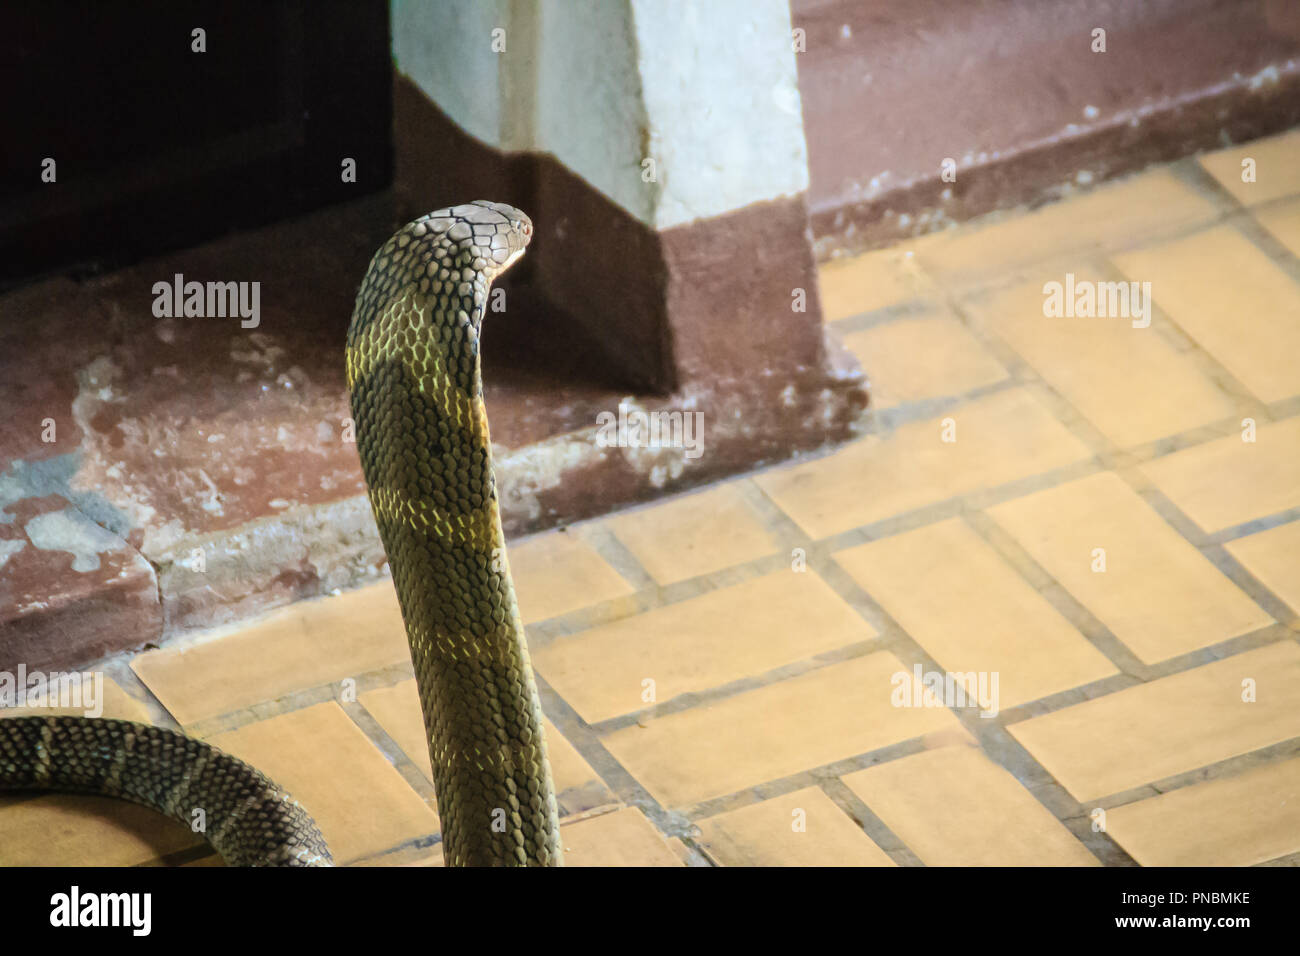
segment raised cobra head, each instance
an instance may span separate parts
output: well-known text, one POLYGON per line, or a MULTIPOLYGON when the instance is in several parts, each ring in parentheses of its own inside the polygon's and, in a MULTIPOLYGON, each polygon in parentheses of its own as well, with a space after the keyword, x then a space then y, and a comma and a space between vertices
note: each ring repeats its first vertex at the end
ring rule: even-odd
POLYGON ((448 864, 560 865, 561 859, 556 805, 542 734, 542 716, 505 553, 479 363, 479 333, 491 282, 522 255, 533 233, 529 217, 510 206, 485 200, 436 211, 402 227, 376 254, 360 287, 348 336, 347 369, 359 451, 373 509, 390 564, 410 644, 424 716, 448 864))

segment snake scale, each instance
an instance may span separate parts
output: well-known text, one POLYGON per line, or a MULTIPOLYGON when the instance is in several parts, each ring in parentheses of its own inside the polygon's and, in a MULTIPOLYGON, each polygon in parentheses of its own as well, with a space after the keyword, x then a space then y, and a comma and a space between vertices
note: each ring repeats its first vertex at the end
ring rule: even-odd
MULTIPOLYGON (((562 865, 557 809, 543 737, 542 714, 508 565, 496 491, 479 360, 479 338, 491 283, 523 254, 533 232, 528 216, 506 204, 477 201, 435 211, 402 227, 375 253, 359 289, 347 338, 347 376, 359 455, 405 622, 429 744, 446 865, 562 865)), ((255 769, 215 748, 166 729, 117 720, 54 716, 0 719, 0 790, 56 790, 107 795, 146 805, 188 825, 201 809, 206 839, 226 862, 236 865, 330 866, 331 856, 317 826, 301 805, 255 769)))

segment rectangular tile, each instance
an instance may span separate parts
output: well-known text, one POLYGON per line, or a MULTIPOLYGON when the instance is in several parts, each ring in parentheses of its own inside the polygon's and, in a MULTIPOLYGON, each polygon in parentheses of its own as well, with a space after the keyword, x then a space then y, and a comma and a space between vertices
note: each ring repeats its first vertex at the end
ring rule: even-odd
POLYGON ((1300 735, 1300 646, 1291 641, 1282 641, 1012 725, 1008 729, 1077 800, 1090 801, 1257 750, 1300 735))
POLYGON ((1195 784, 1107 811, 1107 832, 1143 866, 1251 866, 1300 851, 1300 758, 1293 758, 1250 769, 1235 775, 1195 784))
POLYGON ((390 580, 338 596, 295 604, 232 634, 186 647, 171 647, 138 655, 132 660, 132 669, 180 723, 186 724, 239 710, 286 694, 409 661, 410 656, 397 598, 390 580))
POLYGON ((1300 615, 1300 519, 1226 543, 1225 549, 1255 577, 1288 605, 1295 614, 1300 615))
POLYGON ((640 810, 628 807, 575 822, 560 828, 566 867, 677 867, 683 865, 665 839, 640 810))
POLYGON ((820 264, 818 268, 819 289, 824 321, 829 322, 902 303, 933 292, 933 283, 919 268, 914 257, 902 246, 834 260, 820 264))
POLYGON ((1290 200, 1255 212, 1255 219, 1266 229, 1296 257, 1300 257, 1300 200, 1290 200))
POLYGON ((508 548, 508 560, 516 590, 521 615, 525 624, 541 621, 622 596, 633 594, 635 589, 588 544, 567 531, 553 531, 532 537, 508 548))
POLYGON ((325 837, 336 865, 382 852, 409 840, 438 832, 438 817, 339 706, 331 701, 261 721, 212 737, 209 742, 257 768, 294 796, 311 814, 325 837))
POLYGON ((1100 862, 1006 770, 994 763, 976 747, 944 747, 889 761, 846 776, 844 781, 911 851, 929 866, 1098 866, 1100 862))
POLYGON ((1199 162, 1216 180, 1240 202, 1246 205, 1254 205, 1284 196, 1300 193, 1300 131, 1288 132, 1199 156, 1199 162), (1243 181, 1243 160, 1253 160, 1252 181, 1243 181))
POLYGON ((1005 709, 1116 674, 1118 670, 989 546, 964 520, 957 518, 834 553, 834 558, 941 666, 953 673, 983 672, 997 675, 997 709, 1005 709))
POLYGON ((1044 316, 1044 284, 1053 282, 1076 289, 1108 280, 1098 271, 1082 266, 1067 273, 1044 271, 1031 282, 967 300, 966 309, 984 326, 1008 343, 1058 392, 1111 440, 1123 448, 1140 444, 1228 418, 1236 412, 1236 403, 1155 329, 1132 324, 1151 319, 1148 311, 1142 320, 1118 315, 1103 317, 1044 316))
POLYGON ((1097 474, 993 507, 987 513, 1145 663, 1155 663, 1273 624, 1273 619, 1169 525, 1114 473, 1097 474))
POLYGON ((413 677, 389 687, 376 689, 360 694, 357 699, 402 751, 431 783, 433 779, 423 717, 420 706, 416 681, 413 677))
POLYGON ((895 866, 893 860, 842 810, 818 787, 809 787, 801 790, 699 821, 699 843, 716 862, 726 866, 793 867, 838 866, 895 866))
POLYGON ((611 516, 604 523, 638 560, 657 583, 665 585, 734 566, 776 552, 777 543, 743 499, 736 482, 611 516))
POLYGON ((811 537, 822 538, 964 494, 993 487, 1090 458, 1092 453, 1027 392, 1016 388, 964 404, 940 418, 904 425, 886 439, 873 435, 857 441, 827 457, 794 466, 769 470, 754 478, 763 491, 811 537), (944 441, 949 417, 956 441, 944 441))
POLYGON ((764 672, 875 636, 875 630, 813 572, 781 571, 556 640, 533 653, 536 670, 588 722, 593 723, 764 672))
POLYGON ((368 868, 381 867, 420 868, 441 868, 445 866, 442 843, 436 843, 429 846, 410 846, 377 856, 364 858, 347 865, 354 867, 368 868))
POLYGON ((1231 435, 1152 460, 1140 467, 1143 473, 1204 531, 1213 532, 1300 507, 1300 416, 1279 422, 1258 424, 1254 431, 1254 441, 1243 441, 1245 434, 1231 435))
POLYGON ((202 844, 202 839, 185 826, 144 807, 104 797, 61 794, 37 796, 0 796, 0 866, 77 867, 124 867, 144 864, 158 857, 202 844))
MULTIPOLYGON (((891 653, 880 652, 829 666, 773 684, 609 734, 603 739, 610 752, 666 807, 676 807, 722 795, 936 731, 957 729, 961 726, 947 709, 934 706, 894 707, 891 701, 895 674, 911 675, 891 653)), ((908 678, 906 684, 916 690, 914 700, 933 699, 908 678)))
POLYGON ((1007 371, 946 307, 934 307, 916 316, 911 315, 844 336, 844 345, 858 358, 870 381, 872 406, 880 410, 909 402, 964 394, 972 390, 1004 381, 1009 377, 1007 371))
POLYGON ((1300 285, 1233 226, 1224 225, 1161 245, 1116 256, 1114 262, 1132 281, 1151 282, 1152 297, 1160 308, 1260 400, 1271 403, 1300 393, 1300 378, 1294 357, 1300 353, 1300 285))

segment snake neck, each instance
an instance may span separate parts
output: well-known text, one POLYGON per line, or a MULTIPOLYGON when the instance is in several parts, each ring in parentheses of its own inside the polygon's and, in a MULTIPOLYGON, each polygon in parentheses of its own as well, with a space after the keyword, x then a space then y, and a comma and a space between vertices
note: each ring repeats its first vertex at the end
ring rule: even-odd
POLYGON ((358 450, 404 618, 426 726, 443 831, 444 856, 449 864, 559 865, 560 857, 556 804, 542 737, 542 715, 506 555, 482 384, 478 342, 490 284, 481 272, 457 259, 425 260, 416 245, 408 256, 419 268, 401 268, 401 232, 377 254, 362 285, 349 334, 348 373, 358 450))

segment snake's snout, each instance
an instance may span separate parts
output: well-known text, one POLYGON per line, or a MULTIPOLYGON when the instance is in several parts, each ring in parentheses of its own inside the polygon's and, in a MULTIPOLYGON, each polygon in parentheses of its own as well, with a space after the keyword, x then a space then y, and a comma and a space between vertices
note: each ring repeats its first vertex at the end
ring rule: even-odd
POLYGON ((530 218, 522 211, 508 204, 484 200, 476 200, 469 203, 438 210, 416 221, 417 236, 425 234, 422 226, 432 231, 438 241, 484 262, 479 267, 489 281, 503 273, 522 256, 533 235, 534 228, 530 218))
POLYGON ((520 250, 527 246, 532 237, 534 228, 530 217, 521 210, 507 204, 480 200, 476 201, 475 205, 481 205, 491 209, 499 214, 506 222, 516 241, 520 250))

